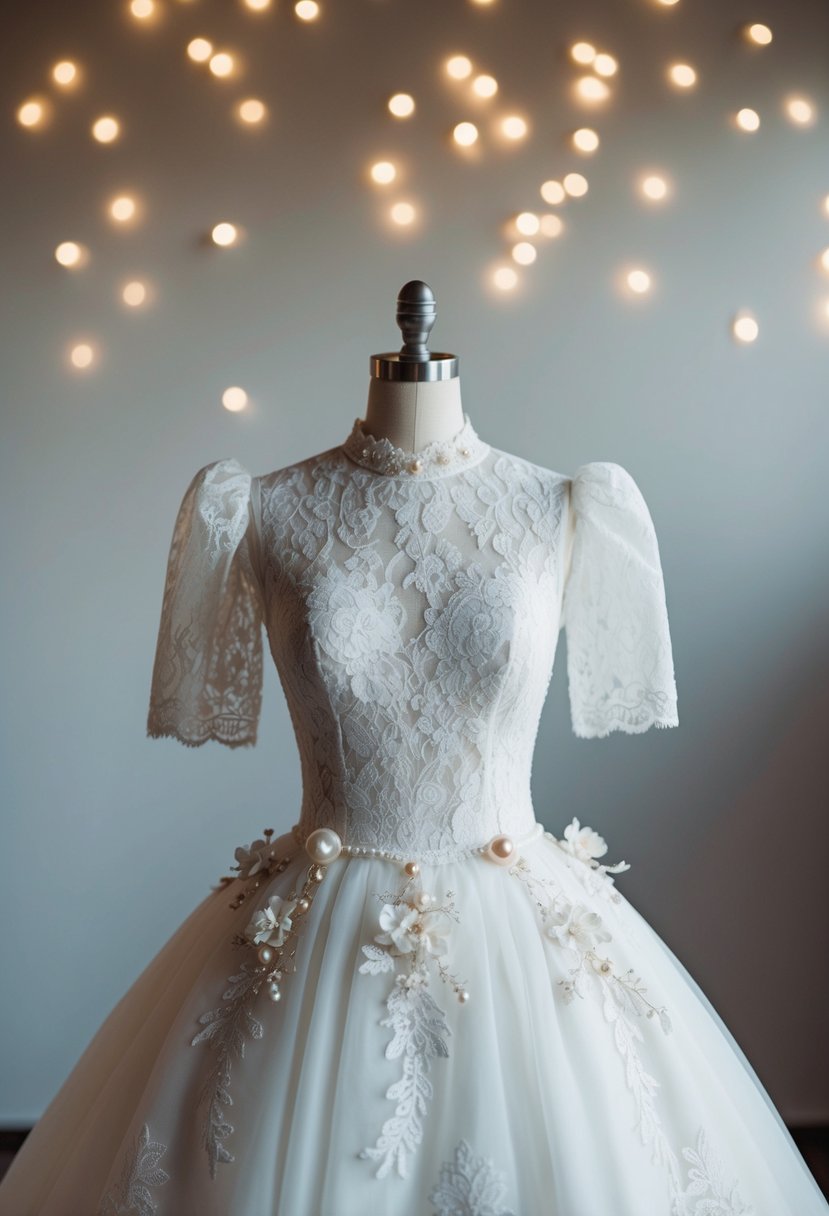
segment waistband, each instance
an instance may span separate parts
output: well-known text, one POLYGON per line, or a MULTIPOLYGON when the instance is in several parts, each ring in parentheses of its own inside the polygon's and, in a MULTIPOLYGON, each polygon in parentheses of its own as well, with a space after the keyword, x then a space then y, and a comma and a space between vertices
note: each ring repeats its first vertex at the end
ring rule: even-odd
POLYGON ((449 846, 440 849, 420 850, 416 848, 403 852, 372 846, 356 845, 345 843, 334 829, 320 827, 306 834, 298 823, 292 826, 291 832, 301 848, 305 849, 311 859, 319 864, 328 864, 341 855, 354 858, 385 859, 400 863, 415 862, 437 865, 476 856, 482 856, 499 864, 510 864, 520 847, 538 838, 545 830, 541 822, 535 821, 531 829, 518 836, 499 834, 480 844, 473 846, 449 846))

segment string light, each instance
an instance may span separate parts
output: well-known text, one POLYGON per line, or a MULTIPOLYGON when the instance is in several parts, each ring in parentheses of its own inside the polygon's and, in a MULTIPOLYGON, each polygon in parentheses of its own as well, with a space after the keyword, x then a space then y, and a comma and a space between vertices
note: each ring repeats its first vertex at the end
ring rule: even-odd
POLYGON ((693 87, 697 80, 697 74, 694 68, 687 64, 681 63, 677 63, 670 66, 668 70, 668 77, 671 83, 677 87, 685 89, 693 87))
POLYGON ((55 83, 62 87, 68 87, 77 83, 78 77, 78 70, 76 64, 71 61, 66 60, 56 63, 52 70, 52 77, 55 83))
POLYGON ((271 0, 244 0, 245 6, 253 11, 259 12, 267 10, 271 5, 271 0))
POLYGON ((489 98, 495 95, 498 90, 498 84, 496 80, 493 76, 486 74, 481 74, 474 79, 472 86, 473 91, 480 97, 485 98, 489 98))
POLYGON ((500 291, 510 291, 516 287, 518 280, 518 273, 511 267, 500 267, 493 273, 493 283, 500 291))
POLYGON ((649 201, 661 201, 666 198, 668 191, 668 182, 662 177, 655 174, 651 174, 642 178, 639 184, 640 194, 649 201))
POLYGON ((252 126, 261 123, 264 119, 267 112, 266 107, 261 100, 250 98, 239 103, 237 107, 237 114, 240 120, 247 125, 252 126))
POLYGON ((83 264, 88 254, 87 250, 77 242, 70 241, 61 242, 55 249, 54 254, 56 261, 61 265, 68 268, 76 268, 83 264))
POLYGON ((146 301, 147 291, 145 284, 137 280, 129 282, 125 285, 122 291, 122 298, 125 304, 131 307, 137 307, 141 305, 146 301))
POLYGON ((295 5, 294 11, 297 17, 305 22, 316 20, 320 14, 320 7, 316 0, 299 0, 295 5))
POLYGON ((565 175, 563 179, 563 187, 567 194, 573 197, 580 197, 587 193, 588 189, 588 180, 581 174, 572 172, 565 175))
POLYGON ((583 41, 575 43, 571 46, 570 53, 573 60, 580 65, 590 65, 594 60, 597 54, 595 47, 591 44, 583 41))
POLYGON ((732 333, 737 340, 744 343, 750 343, 755 341, 759 333, 759 327, 757 322, 753 315, 747 312, 743 312, 735 317, 732 326, 732 333))
POLYGON ((557 215, 553 213, 545 213, 540 218, 540 233, 546 237, 554 238, 561 235, 564 227, 562 219, 557 215))
POLYGON ((233 224, 229 222, 220 222, 214 226, 211 232, 211 238, 215 244, 224 247, 230 246, 236 242, 239 235, 237 227, 233 224))
POLYGON ((387 184, 393 181, 396 176, 396 167, 392 162, 386 161, 378 161, 373 164, 370 171, 370 174, 373 181, 379 184, 387 184))
POLYGON ((393 116, 399 118, 405 118, 411 116, 415 108, 415 103, 413 97, 407 93, 396 93, 388 100, 388 109, 393 116))
POLYGON ((94 351, 91 345, 87 343, 78 343, 70 350, 70 360, 73 366, 80 369, 84 369, 92 365, 94 358, 94 351))
POLYGON ((242 387, 236 386, 232 386, 225 389, 222 395, 222 403, 225 409, 231 412, 238 412, 245 408, 248 402, 248 395, 242 387))
POLYGON ((543 183, 540 188, 541 195, 545 202, 551 205, 555 205, 565 201, 567 192, 560 181, 552 179, 543 183))
POLYGON ((797 125, 810 125, 814 120, 815 114, 813 104, 805 98, 798 96, 794 96, 786 99, 784 106, 785 111, 790 120, 797 125))
POLYGON ((513 246, 511 253, 514 260, 521 265, 527 265, 531 264, 536 260, 537 254, 536 247, 529 242, 520 242, 513 246))
POLYGON ((235 69, 235 62, 233 56, 227 52, 217 52, 210 57, 209 64, 209 69, 214 75, 220 78, 226 78, 232 75, 235 69))
POLYGON ((645 294, 650 290, 651 284, 651 277, 648 272, 640 268, 637 268, 630 271, 626 276, 626 280, 630 290, 637 294, 645 294))
POLYGON ((771 30, 767 25, 759 23, 753 23, 744 27, 744 37, 751 43, 757 46, 765 46, 771 43, 773 35, 771 30))
POLYGON ((539 231, 540 225, 539 217, 535 213, 529 212, 522 212, 515 218, 515 229, 523 235, 534 235, 539 231))
POLYGON ((738 127, 743 130, 749 132, 753 132, 758 130, 760 126, 760 118, 755 110, 748 108, 742 108, 735 116, 735 121, 738 127))
POLYGON ((580 78, 576 83, 576 93, 581 100, 591 103, 606 100, 610 92, 607 85, 598 76, 587 75, 580 78))
POLYGON ((829 272, 829 247, 824 249, 820 257, 820 263, 821 267, 824 271, 829 272))
POLYGON ((572 140, 573 145, 576 150, 585 154, 589 154, 595 151, 599 145, 599 136, 595 131, 589 128, 580 128, 573 133, 572 140))
POLYGON ((43 125, 47 112, 47 106, 45 101, 38 98, 31 98, 22 104, 17 111, 17 120, 23 127, 32 128, 43 125))
POLYGON ((505 137, 511 140, 518 140, 525 137, 528 129, 526 120, 519 116, 515 115, 511 115, 504 118, 501 123, 501 130, 505 137))
POLYGON ((445 69, 447 73, 452 79, 461 80, 468 78, 474 68, 471 61, 466 55, 455 55, 446 60, 445 69))
POLYGON ((478 129, 473 123, 464 121, 457 124, 453 130, 453 136, 454 140, 458 145, 466 147, 470 146, 476 142, 478 138, 478 129))
POLYGON ((114 220, 120 223, 124 223, 134 218, 136 214, 136 202, 134 198, 125 195, 113 199, 109 207, 109 213, 114 220))
POLYGON ((92 135, 99 143, 109 143, 114 141, 118 136, 120 132, 120 125, 117 119, 112 116, 107 115, 100 118, 95 121, 92 127, 92 135))
POLYGON ((596 54, 593 64, 593 69, 599 76, 608 77, 615 75, 618 69, 618 63, 614 57, 605 53, 596 54))
POLYGON ((131 0, 130 6, 130 10, 132 14, 136 19, 143 20, 153 17, 155 14, 155 6, 152 0, 131 0))
POLYGON ((416 209, 410 202, 403 201, 395 203, 391 208, 390 215, 393 222, 399 226, 408 226, 412 224, 416 217, 416 209))
POLYGON ((213 53, 213 47, 211 42, 202 37, 198 37, 191 40, 187 47, 187 56, 195 62, 201 63, 208 61, 213 53))

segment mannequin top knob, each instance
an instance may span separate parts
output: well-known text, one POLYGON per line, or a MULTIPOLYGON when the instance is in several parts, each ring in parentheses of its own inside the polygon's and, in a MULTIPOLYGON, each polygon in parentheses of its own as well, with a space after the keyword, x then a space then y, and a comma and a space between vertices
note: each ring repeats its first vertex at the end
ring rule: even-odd
POLYGON ((428 339, 436 318, 436 306, 434 293, 425 282, 418 280, 411 280, 402 287, 398 295, 396 319, 404 340, 399 353, 401 361, 428 361, 430 356, 427 347, 428 339))

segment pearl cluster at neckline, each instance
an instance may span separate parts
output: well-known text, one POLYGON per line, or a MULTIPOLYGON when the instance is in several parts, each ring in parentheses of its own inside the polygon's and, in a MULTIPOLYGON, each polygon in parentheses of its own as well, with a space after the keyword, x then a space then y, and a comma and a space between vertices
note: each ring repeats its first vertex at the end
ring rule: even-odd
POLYGON ((464 413, 464 424, 455 435, 446 440, 434 440, 417 451, 408 451, 391 443, 386 437, 378 439, 364 431, 364 420, 358 417, 354 421, 351 432, 341 446, 346 455, 356 463, 375 472, 391 476, 441 476, 478 463, 489 452, 489 445, 480 439, 474 429, 468 415, 464 413))

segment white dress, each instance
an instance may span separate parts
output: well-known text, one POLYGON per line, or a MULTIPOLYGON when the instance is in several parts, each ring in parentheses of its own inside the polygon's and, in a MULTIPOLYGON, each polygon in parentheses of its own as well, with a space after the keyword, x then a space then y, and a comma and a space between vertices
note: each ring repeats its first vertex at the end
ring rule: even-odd
POLYGON ((695 981, 625 896, 604 840, 576 819, 545 831, 530 798, 530 774, 537 729, 563 626, 573 730, 584 739, 679 724, 661 560, 650 513, 631 475, 614 462, 585 463, 571 478, 487 445, 466 416, 459 434, 413 455, 365 435, 358 418, 344 444, 255 478, 233 458, 216 460, 194 474, 178 512, 169 555, 147 730, 196 747, 211 738, 232 747, 256 743, 262 684, 263 626, 290 710, 302 769, 302 801, 291 832, 228 844, 236 863, 179 927, 107 1017, 19 1152, 0 1188, 1 1216, 719 1216, 827 1216, 827 1204, 757 1076, 695 981))

